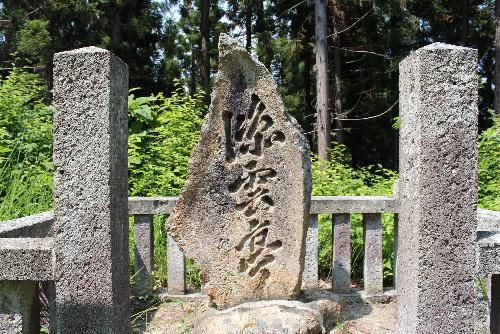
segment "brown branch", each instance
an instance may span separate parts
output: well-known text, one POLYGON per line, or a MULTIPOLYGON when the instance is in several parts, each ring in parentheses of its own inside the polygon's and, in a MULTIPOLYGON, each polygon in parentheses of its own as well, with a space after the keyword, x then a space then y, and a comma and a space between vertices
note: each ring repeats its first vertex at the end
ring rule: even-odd
POLYGON ((380 117, 392 110, 398 103, 399 102, 399 98, 393 105, 383 112, 379 114, 373 116, 362 118, 352 119, 334 118, 341 121, 355 121, 368 120, 380 117))

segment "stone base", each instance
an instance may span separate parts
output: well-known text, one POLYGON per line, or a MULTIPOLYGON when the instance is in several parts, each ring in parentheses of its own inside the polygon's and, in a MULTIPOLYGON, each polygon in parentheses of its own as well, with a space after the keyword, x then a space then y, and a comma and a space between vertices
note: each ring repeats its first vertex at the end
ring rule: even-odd
POLYGON ((38 334, 40 326, 38 290, 38 283, 31 281, 0 281, 0 334, 38 334))
POLYGON ((341 313, 341 305, 333 301, 319 300, 309 303, 305 303, 297 301, 289 301, 275 300, 273 301, 266 301, 250 302, 225 310, 219 311, 212 309, 198 316, 195 320, 194 333, 198 334, 241 333, 276 333, 299 334, 319 334, 324 333, 326 327, 336 322, 341 313), (328 324, 324 323, 326 320, 328 324))

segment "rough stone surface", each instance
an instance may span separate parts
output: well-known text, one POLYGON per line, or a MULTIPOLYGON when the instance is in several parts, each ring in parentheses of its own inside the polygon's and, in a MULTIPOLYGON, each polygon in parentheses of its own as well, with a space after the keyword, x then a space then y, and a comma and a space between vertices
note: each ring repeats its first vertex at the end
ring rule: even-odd
POLYGON ((185 257, 175 241, 171 236, 168 236, 167 241, 168 242, 167 249, 168 253, 167 256, 168 261, 167 265, 168 275, 168 290, 169 294, 184 294, 186 287, 185 270, 186 266, 185 257))
POLYGON ((38 296, 38 283, 33 281, 0 281, 0 334, 39 334, 40 320, 40 308, 38 296))
POLYGON ((246 50, 226 35, 222 34, 219 43, 220 54, 219 71, 213 94, 209 113, 202 128, 200 141, 194 150, 190 162, 188 179, 168 223, 168 229, 186 255, 196 261, 200 268, 205 291, 221 309, 247 301, 265 299, 292 299, 300 292, 305 252, 305 243, 311 196, 310 158, 308 144, 297 123, 286 111, 271 75, 262 64, 252 59, 246 50))
POLYGON ((397 278, 398 314, 397 334, 418 333, 474 333, 475 275, 475 246, 477 222, 477 64, 477 50, 437 43, 418 50, 400 63, 400 134, 399 249, 397 278))
POLYGON ((153 215, 134 215, 134 221, 135 229, 134 233, 135 237, 135 267, 136 283, 134 289, 134 293, 142 295, 147 295, 152 293, 153 283, 153 278, 152 273, 154 269, 154 240, 153 219, 153 215))
POLYGON ((0 238, 42 238, 52 236, 53 218, 53 211, 42 213, 3 222, 0 225, 0 238))
POLYGON ((232 334, 256 334, 261 333, 284 334, 322 334, 324 329, 322 325, 323 321, 320 311, 305 304, 297 301, 277 301, 265 301, 245 303, 230 309, 214 312, 207 312, 196 319, 193 333, 198 334, 217 334, 221 333, 232 334))
POLYGON ((0 257, 1 261, 0 276, 0 280, 52 280, 54 277, 55 262, 54 249, 54 242, 53 238, 0 238, 0 257))
POLYGON ((351 275, 351 235, 350 214, 334 214, 333 219, 333 291, 337 293, 350 293, 351 275))
POLYGON ((129 293, 129 277, 127 190, 128 183, 127 148, 128 118, 127 114, 128 72, 126 64, 106 50, 92 47, 58 53, 54 57, 54 163, 55 167, 54 194, 54 210, 57 266, 56 271, 56 295, 58 331, 62 333, 130 333, 129 293))
POLYGON ((309 226, 307 231, 306 246, 306 250, 304 270, 302 278, 302 289, 309 289, 318 287, 318 249, 319 244, 318 235, 318 214, 310 214, 309 226))
POLYGON ((364 236, 364 268, 363 272, 364 276, 364 290, 369 294, 379 294, 383 292, 383 271, 382 248, 382 218, 380 213, 363 214, 364 236))

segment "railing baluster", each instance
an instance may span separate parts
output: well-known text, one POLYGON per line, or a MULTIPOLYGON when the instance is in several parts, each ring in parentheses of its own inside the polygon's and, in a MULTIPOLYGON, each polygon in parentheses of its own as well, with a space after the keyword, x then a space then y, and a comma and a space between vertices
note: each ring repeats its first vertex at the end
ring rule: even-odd
POLYGON ((136 282, 135 289, 137 294, 144 295, 148 295, 152 293, 153 283, 152 271, 154 270, 154 238, 153 215, 134 215, 135 235, 135 262, 136 282))
POLYGON ((365 213, 363 216, 363 221, 364 231, 363 235, 364 239, 364 290, 369 294, 379 294, 383 292, 383 271, 382 248, 382 230, 381 213, 365 213))
POLYGON ((398 256, 399 236, 399 216, 396 212, 394 215, 394 252, 393 259, 393 285, 394 289, 396 289, 397 283, 397 278, 398 256))
POLYGON ((173 238, 169 234, 168 239, 167 269, 168 273, 168 293, 171 295, 181 294, 185 294, 186 287, 185 272, 185 257, 184 255, 173 238))
POLYGON ((318 214, 311 214, 310 217, 307 233, 306 247, 305 264, 304 270, 302 278, 302 288, 305 289, 318 288, 318 214))
POLYGON ((350 293, 351 262, 351 237, 350 214, 341 213, 341 214, 333 214, 333 293, 350 293))

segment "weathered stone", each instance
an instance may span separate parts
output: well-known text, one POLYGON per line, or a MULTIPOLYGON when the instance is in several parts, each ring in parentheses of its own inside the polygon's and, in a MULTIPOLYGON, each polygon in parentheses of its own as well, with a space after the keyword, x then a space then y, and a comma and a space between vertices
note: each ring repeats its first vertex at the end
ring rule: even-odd
POLYGON ((154 269, 154 236, 153 215, 134 215, 134 223, 135 231, 134 229, 135 241, 135 267, 136 283, 134 289, 134 293, 141 295, 148 295, 152 293, 153 285, 153 278, 152 273, 154 269))
POLYGON ((38 334, 40 331, 40 308, 38 296, 38 282, 30 281, 0 281, 0 334, 38 334))
POLYGON ((168 278, 168 293, 172 295, 181 295, 185 293, 186 286, 185 271, 186 264, 184 255, 173 238, 169 235, 167 238, 167 256, 168 264, 167 262, 168 278))
POLYGON ((310 214, 309 226, 307 231, 306 246, 306 250, 304 271, 302 277, 302 289, 309 289, 318 287, 318 247, 319 243, 318 236, 318 214, 310 214))
POLYGON ((351 235, 350 214, 336 214, 332 216, 333 224, 333 282, 332 286, 335 293, 350 293, 351 273, 351 235))
POLYGON ((188 179, 183 189, 179 200, 168 222, 169 231, 186 255, 196 261, 200 268, 205 291, 219 307, 227 307, 246 301, 264 299, 293 299, 300 291, 305 252, 305 242, 311 196, 310 160, 308 144, 297 123, 286 111, 271 75, 262 64, 252 59, 249 53, 228 36, 221 34, 219 43, 220 53, 219 72, 212 97, 212 102, 202 130, 200 141, 194 150, 190 162, 188 179))
POLYGON ((55 262, 54 249, 54 238, 0 238, 0 259, 2 259, 2 266, 0 270, 0 280, 31 280, 35 281, 42 280, 52 280, 54 277, 54 266, 55 262))
POLYGON ((474 308, 476 299, 474 279, 476 268, 475 248, 477 221, 477 50, 437 43, 419 49, 400 63, 400 127, 399 240, 397 297, 398 307, 397 334, 413 333, 474 333, 474 308))
POLYGON ((59 333, 130 333, 129 288, 129 267, 127 194, 128 178, 127 151, 128 117, 127 113, 128 73, 126 64, 106 50, 92 47, 58 53, 54 57, 54 163, 55 167, 54 194, 54 225, 56 245, 56 284, 57 324, 59 333))
POLYGON ((0 238, 42 238, 52 236, 53 218, 53 211, 41 213, 0 223, 0 238))
POLYGON ((369 294, 379 294, 383 293, 383 273, 382 244, 382 218, 380 213, 367 213, 363 215, 364 237, 364 267, 363 271, 364 277, 364 290, 369 294))
POLYGON ((221 311, 207 312, 195 320, 194 334, 218 334, 222 333, 231 334, 256 334, 260 333, 281 334, 319 334, 323 333, 323 318, 321 313, 318 309, 297 301, 277 301, 265 301, 245 303, 236 307, 221 311))

